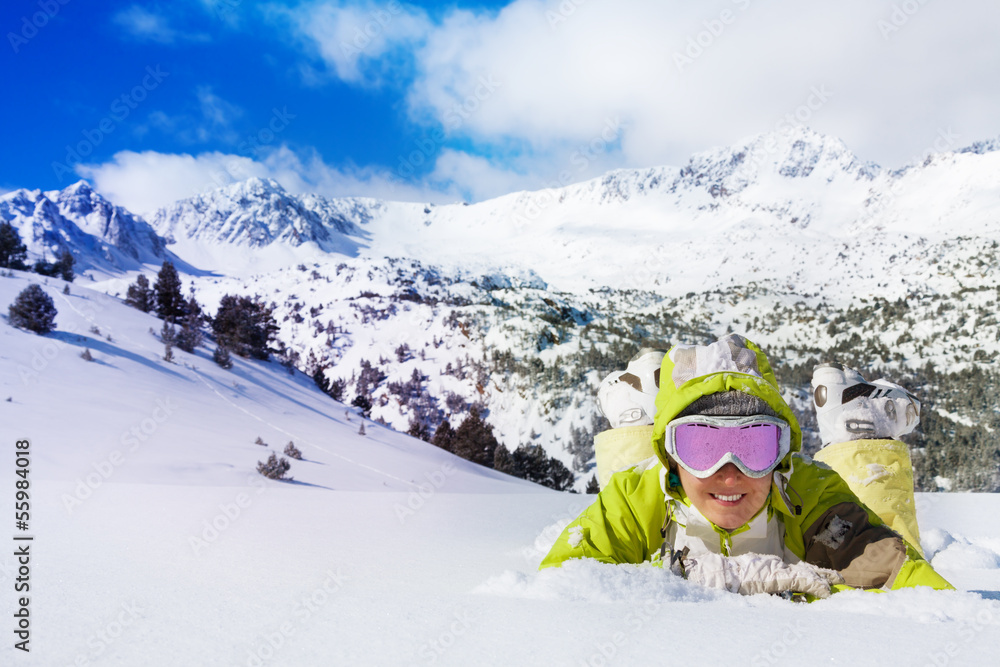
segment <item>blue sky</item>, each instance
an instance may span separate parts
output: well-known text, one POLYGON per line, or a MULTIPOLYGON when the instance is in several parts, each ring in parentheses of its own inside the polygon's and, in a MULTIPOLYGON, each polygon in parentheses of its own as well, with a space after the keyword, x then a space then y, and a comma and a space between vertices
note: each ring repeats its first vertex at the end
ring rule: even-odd
POLYGON ((1000 7, 984 0, 846 0, 836 3, 804 3, 793 0, 515 0, 511 2, 461 2, 178 0, 171 2, 13 1, 0 8, 0 61, 6 98, 0 112, 3 151, 0 188, 60 189, 84 176, 113 200, 139 212, 255 175, 275 178, 291 191, 423 201, 478 200, 521 189, 535 189, 584 180, 615 168, 685 163, 690 154, 792 123, 842 139, 860 158, 891 167, 1000 135, 1000 91, 995 84, 1000 59, 994 33, 1000 7))

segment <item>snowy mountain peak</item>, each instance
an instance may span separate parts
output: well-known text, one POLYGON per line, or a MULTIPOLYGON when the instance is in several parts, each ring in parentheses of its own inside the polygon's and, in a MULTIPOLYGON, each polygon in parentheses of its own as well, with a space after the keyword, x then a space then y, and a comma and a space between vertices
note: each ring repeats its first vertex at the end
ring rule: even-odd
POLYGON ((226 249, 236 247, 257 251, 270 247, 283 251, 295 251, 305 244, 322 253, 337 253, 352 256, 357 254, 359 246, 357 237, 365 236, 356 223, 364 224, 382 204, 369 200, 329 200, 317 195, 292 195, 277 182, 270 179, 253 178, 178 202, 154 212, 150 217, 151 224, 169 243, 177 244, 177 252, 190 252, 205 268, 239 265, 238 254, 226 249))
POLYGON ((289 196, 287 192, 279 182, 269 178, 252 177, 248 179, 221 188, 228 196, 236 198, 241 197, 269 197, 274 196, 285 197, 289 196))
POLYGON ((57 198, 61 196, 70 196, 77 195, 88 196, 89 194, 94 192, 89 183, 82 179, 61 190, 55 190, 44 193, 51 198, 57 198))
POLYGON ((7 220, 17 229, 28 249, 30 258, 53 258, 66 249, 75 255, 78 271, 90 268, 113 272, 137 268, 142 263, 158 263, 169 256, 162 241, 145 221, 122 208, 114 205, 95 191, 84 181, 79 181, 62 190, 46 191, 20 189, 0 197, 0 218, 7 220))
POLYGON ((862 162, 838 139, 819 134, 805 127, 788 127, 752 136, 731 146, 717 148, 694 155, 680 173, 680 183, 708 188, 713 197, 724 196, 740 192, 750 185, 778 177, 791 179, 818 178, 828 182, 846 176, 850 179, 872 181, 881 169, 875 164, 862 162))
MULTIPOLYGON (((641 169, 620 169, 609 172, 598 178, 564 188, 560 200, 573 197, 601 204, 624 201, 660 192, 679 194, 689 190, 707 192, 712 199, 736 194, 755 184, 773 185, 783 180, 812 178, 827 183, 839 180, 871 182, 881 171, 879 165, 859 160, 841 140, 820 134, 804 126, 790 126, 748 137, 730 146, 718 147, 694 154, 683 167, 664 166, 641 169)), ((524 193, 523 197, 531 198, 534 193, 524 193)))

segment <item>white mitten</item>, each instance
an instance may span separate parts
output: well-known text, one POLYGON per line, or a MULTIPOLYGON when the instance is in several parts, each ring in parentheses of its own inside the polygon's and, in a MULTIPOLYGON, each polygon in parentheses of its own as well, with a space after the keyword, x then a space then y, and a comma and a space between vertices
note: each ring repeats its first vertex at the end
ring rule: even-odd
POLYGON ((655 399, 658 392, 659 373, 662 360, 665 355, 664 351, 648 348, 642 348, 639 353, 630 360, 625 371, 616 371, 607 376, 602 382, 598 391, 598 405, 613 429, 623 426, 648 425, 653 423, 655 412, 655 399))
POLYGON ((829 597, 831 584, 841 584, 845 581, 839 573, 803 562, 788 565, 779 556, 750 553, 728 558, 718 554, 706 553, 684 561, 684 569, 688 579, 709 587, 747 595, 766 594, 778 594, 787 592, 804 593, 819 598, 829 597))
POLYGON ((824 445, 861 439, 896 439, 905 434, 912 432, 919 422, 920 404, 918 400, 899 385, 880 379, 869 383, 855 370, 840 364, 821 364, 815 367, 812 382, 819 432, 824 445))

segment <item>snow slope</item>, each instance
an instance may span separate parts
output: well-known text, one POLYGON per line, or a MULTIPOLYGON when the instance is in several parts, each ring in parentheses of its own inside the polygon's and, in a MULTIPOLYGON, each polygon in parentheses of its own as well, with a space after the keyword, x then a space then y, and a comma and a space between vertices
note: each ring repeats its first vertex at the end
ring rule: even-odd
MULTIPOLYGON (((14 440, 31 439, 31 654, 16 651, 8 628, 0 659, 10 665, 471 665, 741 664, 992 665, 1000 647, 1000 495, 936 494, 917 498, 925 546, 938 568, 962 590, 955 592, 844 593, 809 606, 767 597, 745 598, 699 588, 650 568, 579 563, 539 573, 536 565, 564 525, 589 503, 586 496, 556 493, 469 464, 426 444, 367 422, 361 436, 359 418, 315 390, 310 381, 273 363, 237 361, 231 372, 215 367, 204 348, 193 356, 175 350, 175 364, 162 361, 162 346, 148 330, 159 322, 102 294, 50 279, 45 287, 59 309, 57 332, 41 337, 0 324, 0 439, 8 456, 0 457, 0 514, 13 513, 14 440), (292 463, 293 482, 268 482, 254 473, 255 463, 290 440, 301 447, 306 460, 292 463), (96 361, 79 358, 86 347, 96 361)), ((12 622, 16 571, 11 540, 0 557, 0 615, 12 622)), ((38 276, 0 277, 0 307, 38 276)))

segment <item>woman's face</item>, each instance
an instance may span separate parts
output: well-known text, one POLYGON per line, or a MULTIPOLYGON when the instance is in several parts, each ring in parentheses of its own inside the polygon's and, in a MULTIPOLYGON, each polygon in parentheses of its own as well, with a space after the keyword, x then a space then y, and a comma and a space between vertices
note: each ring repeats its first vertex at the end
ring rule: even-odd
POLYGON ((732 463, 727 463, 710 477, 702 479, 693 476, 682 467, 677 465, 677 472, 685 492, 695 507, 702 515, 721 528, 731 530, 739 527, 746 523, 764 507, 769 494, 773 473, 760 478, 752 478, 745 475, 732 463))

